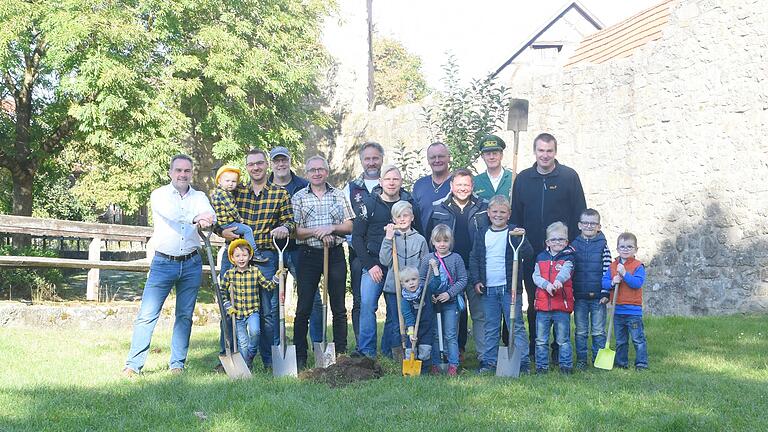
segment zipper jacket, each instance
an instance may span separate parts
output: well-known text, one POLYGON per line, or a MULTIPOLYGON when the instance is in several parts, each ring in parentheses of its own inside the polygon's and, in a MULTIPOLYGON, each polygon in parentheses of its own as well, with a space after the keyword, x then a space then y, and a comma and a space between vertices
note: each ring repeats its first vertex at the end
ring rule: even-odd
POLYGON ((538 311, 550 311, 573 312, 574 300, 571 275, 573 270, 573 248, 568 246, 554 256, 548 251, 544 251, 538 254, 534 273, 532 278, 537 288, 535 294, 535 309, 538 311), (557 279, 563 284, 563 288, 556 290, 552 296, 544 288, 550 283, 554 283, 557 279))

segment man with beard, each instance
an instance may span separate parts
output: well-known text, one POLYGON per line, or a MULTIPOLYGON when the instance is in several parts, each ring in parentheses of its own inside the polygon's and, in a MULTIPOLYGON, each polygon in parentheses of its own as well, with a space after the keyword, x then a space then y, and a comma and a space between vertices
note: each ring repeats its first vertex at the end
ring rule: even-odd
MULTIPOLYGON (((369 141, 362 144, 358 154, 363 168, 363 173, 349 183, 345 189, 345 193, 352 206, 356 219, 360 217, 364 207, 364 203, 375 187, 379 186, 380 171, 383 163, 384 153, 383 147, 379 143, 369 141)), ((354 246, 353 235, 349 235, 346 240, 350 246, 349 257, 351 287, 353 299, 352 316, 353 329, 357 343, 359 344, 359 324, 361 304, 361 298, 360 289, 361 285, 362 265, 354 246)))

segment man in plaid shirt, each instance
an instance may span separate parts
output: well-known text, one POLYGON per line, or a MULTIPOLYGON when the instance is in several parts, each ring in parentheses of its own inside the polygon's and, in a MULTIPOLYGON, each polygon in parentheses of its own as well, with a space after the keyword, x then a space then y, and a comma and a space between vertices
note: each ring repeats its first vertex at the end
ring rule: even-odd
POLYGON ((337 354, 345 353, 347 340, 347 320, 345 304, 346 280, 346 260, 342 245, 346 235, 352 232, 352 219, 356 216, 343 191, 332 187, 326 182, 329 171, 327 162, 322 156, 313 156, 306 161, 305 174, 310 182, 309 186, 296 192, 292 198, 292 202, 296 221, 296 235, 299 248, 299 265, 302 270, 298 275, 298 303, 294 325, 294 343, 296 344, 297 364, 300 370, 306 366, 307 354, 307 336, 308 322, 320 279, 323 272, 324 248, 329 248, 329 264, 327 278, 330 304, 333 316, 333 338, 337 354))
MULTIPOLYGON (((268 158, 267 153, 260 149, 251 149, 246 156, 246 168, 250 177, 250 182, 235 189, 233 196, 239 213, 245 223, 252 228, 256 245, 268 262, 258 264, 259 269, 267 279, 273 278, 277 271, 278 259, 271 238, 286 239, 295 229, 289 193, 282 187, 268 184, 267 180, 268 158)), ((266 368, 271 368, 272 362, 270 345, 279 345, 279 333, 273 330, 278 318, 278 296, 276 291, 261 290, 260 295, 260 315, 262 335, 260 339, 261 357, 266 368)), ((229 241, 238 238, 233 229, 224 229, 221 235, 229 241)), ((222 265, 222 275, 233 265, 226 258, 222 265)), ((220 341, 223 353, 223 334, 220 341)))

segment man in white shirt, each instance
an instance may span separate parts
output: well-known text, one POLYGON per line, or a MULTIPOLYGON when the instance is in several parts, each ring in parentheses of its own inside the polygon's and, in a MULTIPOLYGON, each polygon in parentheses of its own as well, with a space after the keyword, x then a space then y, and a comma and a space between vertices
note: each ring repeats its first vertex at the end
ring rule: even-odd
POLYGON ((202 278, 202 261, 198 250, 200 239, 196 227, 207 228, 215 222, 215 214, 205 193, 193 189, 190 185, 193 169, 192 159, 185 155, 177 155, 171 158, 169 173, 171 183, 153 191, 150 200, 154 229, 152 240, 155 252, 143 293, 140 309, 134 324, 132 342, 123 372, 124 376, 131 376, 140 372, 147 358, 153 331, 165 300, 174 286, 176 287, 176 304, 174 328, 172 336, 169 368, 174 375, 183 372, 188 349, 192 323, 192 316, 202 278))

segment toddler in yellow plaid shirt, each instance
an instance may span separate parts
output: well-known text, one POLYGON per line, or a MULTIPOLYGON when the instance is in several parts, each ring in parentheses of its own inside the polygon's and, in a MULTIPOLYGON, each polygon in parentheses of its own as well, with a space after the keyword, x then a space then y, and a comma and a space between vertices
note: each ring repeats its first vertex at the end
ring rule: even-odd
POLYGON ((251 367, 259 345, 260 328, 259 323, 259 295, 260 289, 273 290, 279 281, 280 274, 276 274, 272 280, 268 280, 261 272, 257 266, 251 266, 250 262, 253 252, 251 245, 245 239, 237 239, 230 244, 228 250, 229 259, 235 265, 225 272, 222 278, 222 293, 225 311, 235 320, 237 345, 248 366, 251 367))

